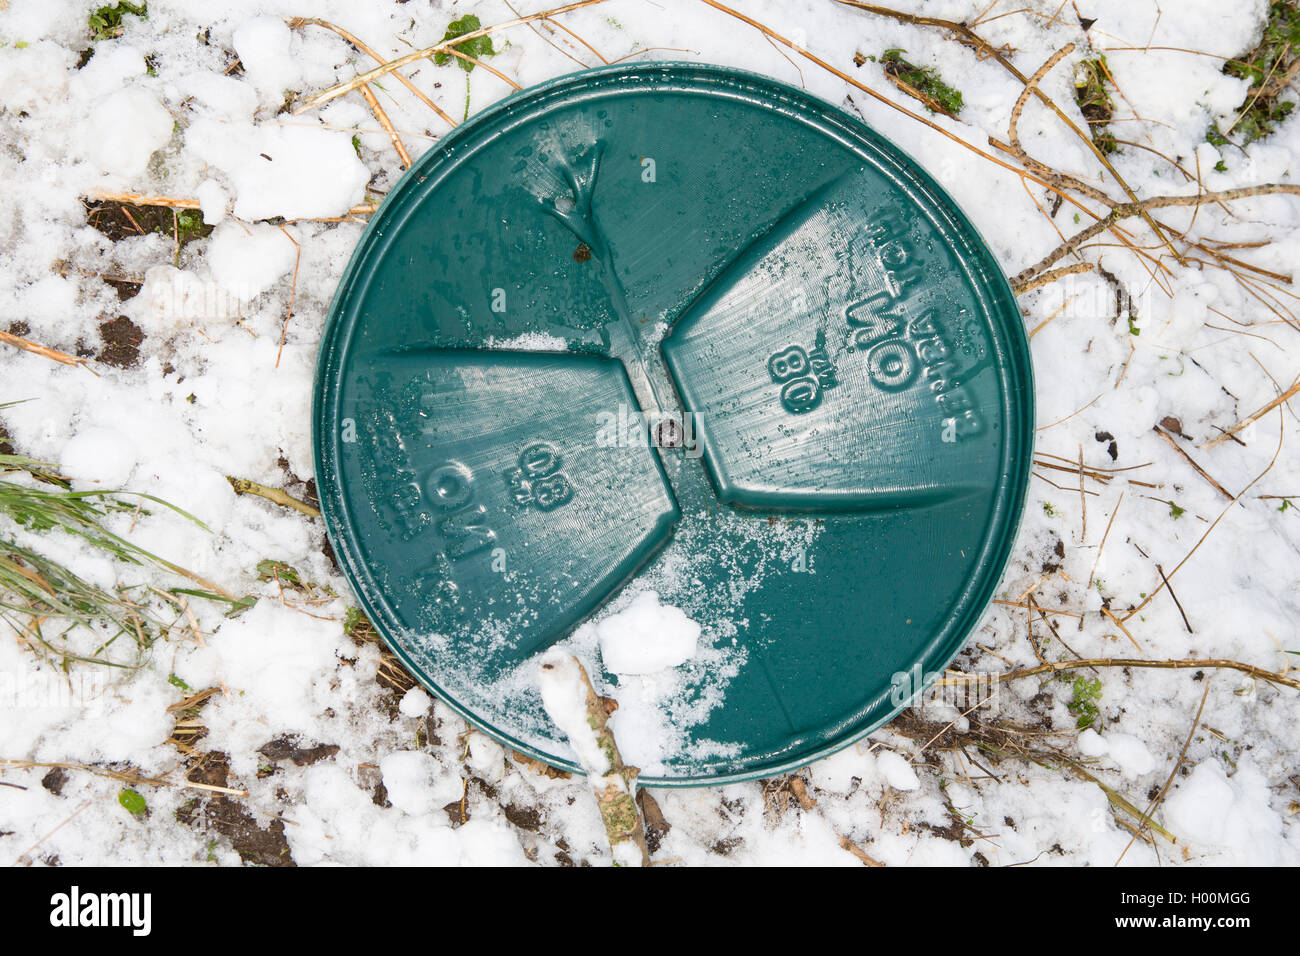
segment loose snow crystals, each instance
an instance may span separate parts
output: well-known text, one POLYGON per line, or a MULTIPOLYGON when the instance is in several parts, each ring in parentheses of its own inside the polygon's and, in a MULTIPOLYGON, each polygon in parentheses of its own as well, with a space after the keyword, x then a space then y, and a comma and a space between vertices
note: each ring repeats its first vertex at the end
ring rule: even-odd
POLYGON ((702 628, 677 607, 661 603, 655 590, 647 590, 640 593, 628 607, 600 622, 597 627, 602 659, 606 671, 618 675, 647 675, 680 665, 695 655, 702 628))

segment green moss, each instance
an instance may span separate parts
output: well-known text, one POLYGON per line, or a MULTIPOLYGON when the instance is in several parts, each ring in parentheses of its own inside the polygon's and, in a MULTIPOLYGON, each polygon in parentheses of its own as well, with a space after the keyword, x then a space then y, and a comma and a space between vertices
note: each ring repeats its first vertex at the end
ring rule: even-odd
POLYGON ((347 636, 355 640, 374 640, 377 636, 373 626, 360 609, 350 606, 345 610, 344 631, 347 636))
POLYGON ((1088 122, 1090 133, 1095 144, 1102 153, 1109 154, 1118 150, 1118 143, 1107 125, 1114 113, 1114 103, 1107 84, 1111 79, 1104 55, 1094 59, 1080 61, 1076 66, 1075 79, 1075 98, 1081 112, 1088 122))
POLYGON ((901 84, 915 91, 931 110, 956 116, 964 106, 961 92, 943 81, 938 72, 930 68, 919 68, 902 57, 908 51, 898 48, 885 50, 879 58, 886 72, 901 84))

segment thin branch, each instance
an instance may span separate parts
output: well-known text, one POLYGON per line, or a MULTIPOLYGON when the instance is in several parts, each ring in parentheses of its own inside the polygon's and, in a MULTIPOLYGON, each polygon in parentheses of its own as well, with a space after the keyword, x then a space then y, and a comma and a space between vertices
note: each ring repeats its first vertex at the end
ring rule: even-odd
MULTIPOLYGON (((1027 281, 1012 286, 1013 293, 1018 296, 1035 289, 1055 282, 1070 275, 1079 274, 1093 271, 1097 266, 1092 262, 1079 262, 1068 266, 1042 273, 1027 281)), ((1038 331, 1037 327, 1034 331, 1038 331)))
POLYGON ((1224 659, 1185 659, 1163 660, 1116 658, 1093 658, 1045 663, 1022 669, 1001 673, 977 673, 965 674, 951 672, 934 682, 936 686, 960 686, 974 682, 1002 683, 1048 673, 1086 668, 1107 667, 1121 667, 1167 669, 1230 669, 1245 673, 1253 677, 1300 691, 1300 680, 1239 661, 1224 659))
POLYGON ((1300 196, 1300 185, 1285 183, 1271 183, 1256 186, 1242 187, 1214 192, 1206 192, 1188 196, 1157 196, 1131 203, 1116 205, 1108 215, 1075 234, 1038 262, 1015 275, 1011 281, 1013 287, 1027 283, 1036 275, 1056 263, 1083 243, 1105 231, 1118 221, 1140 215, 1152 209, 1182 206, 1195 206, 1263 195, 1287 194, 1300 196))
POLYGON ((260 497, 277 504, 297 511, 311 518, 320 518, 320 511, 312 506, 298 499, 291 496, 284 491, 261 484, 248 479, 226 476, 236 494, 249 494, 260 497))

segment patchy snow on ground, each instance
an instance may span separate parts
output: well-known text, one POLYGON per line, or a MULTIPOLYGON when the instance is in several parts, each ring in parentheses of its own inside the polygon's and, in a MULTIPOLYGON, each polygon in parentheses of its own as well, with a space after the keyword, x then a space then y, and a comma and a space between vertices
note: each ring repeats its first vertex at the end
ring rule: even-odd
MULTIPOLYGON (((111 517, 114 530, 256 604, 239 615, 198 596, 134 671, 73 663, 65 673, 5 631, 0 636, 0 779, 0 862, 29 864, 609 863, 601 819, 585 785, 508 752, 405 679, 377 642, 345 633, 348 588, 326 554, 320 522, 257 497, 235 495, 228 474, 306 496, 312 473, 309 418, 315 353, 332 292, 365 225, 358 206, 380 199, 402 174, 389 137, 358 92, 299 115, 284 108, 372 65, 332 31, 285 18, 329 19, 389 58, 439 41, 451 20, 473 12, 487 25, 516 17, 503 1, 150 0, 147 18, 125 15, 119 36, 91 39, 88 4, 0 0, 0 329, 91 362, 79 368, 0 344, 0 404, 0 423, 18 453, 59 463, 78 489, 147 491, 194 513, 206 529, 162 509, 111 517), (112 240, 91 224, 85 199, 102 191, 188 198, 212 233, 181 244, 178 229, 140 229, 112 240), (106 361, 103 324, 124 315, 144 336, 130 361, 106 361), (256 570, 264 559, 293 567, 310 592, 256 570), (146 806, 119 799, 128 784, 146 806)), ((1262 284, 1300 263, 1300 198, 1274 195, 1160 211, 1161 220, 1252 266, 1240 279, 1196 254, 1155 281, 1156 240, 1134 219, 1127 232, 1144 257, 1103 233, 1084 254, 1106 270, 1071 276, 1020 296, 1037 375, 1039 469, 1000 598, 985 616, 956 667, 995 673, 1070 658, 1229 659, 1278 673, 1300 652, 1300 518, 1287 495, 1300 495, 1295 416, 1283 405, 1225 442, 1205 444, 1275 398, 1296 379, 1295 326, 1272 309, 1294 304, 1292 292, 1262 284), (1233 497, 1231 502, 1153 429, 1158 425, 1233 497), (1081 459, 1110 480, 1080 483, 1067 467, 1081 459), (1029 621, 1026 597, 1053 613, 1029 621)), ((653 793, 665 822, 651 826, 652 859, 687 864, 857 864, 846 838, 886 865, 1300 863, 1300 782, 1295 765, 1300 693, 1233 670, 1114 667, 1013 680, 975 713, 939 699, 789 779, 653 793), (1134 819, 1099 784, 1143 810, 1170 783, 1155 822, 1178 842, 1133 840, 1134 819), (1036 762, 1005 755, 1029 734, 1061 758, 1036 762)), ((1001 149, 1022 84, 990 59, 945 34, 821 1, 734 0, 736 7, 880 94, 875 98, 722 12, 692 0, 607 0, 559 19, 606 59, 690 59, 740 67, 792 82, 860 116, 924 164, 978 225, 1009 276, 1036 262, 1081 224, 1074 207, 954 141, 1017 163, 1001 149), (951 139, 882 103, 925 109, 889 82, 879 55, 895 47, 963 92, 959 118, 930 117, 951 139)), ((1042 87, 1078 125, 1073 65, 1103 52, 1116 84, 1113 163, 1138 196, 1181 195, 1282 181, 1300 176, 1300 119, 1243 149, 1208 145, 1209 124, 1229 125, 1248 88, 1220 68, 1259 42, 1264 0, 1079 0, 1088 29, 1057 0, 898 2, 899 9, 970 21, 1028 76, 1066 42, 1078 45, 1042 87)), ((704 653, 692 618, 646 591, 574 637, 626 676, 617 689, 630 762, 651 766, 663 750, 654 719, 682 663, 704 653), (651 649, 636 642, 649 630, 669 638, 651 649)), ((524 87, 599 61, 569 34, 537 23, 497 33, 492 66, 524 87)), ((1019 124, 1030 155, 1121 198, 1084 145, 1032 98, 1019 124)), ((511 91, 496 75, 422 62, 406 74, 453 117, 480 110, 511 91)), ((178 585, 173 576, 114 564, 70 537, 5 526, 0 531, 67 563, 92 583, 178 585)), ((448 126, 400 83, 384 81, 375 92, 414 158, 436 143, 448 126)))

